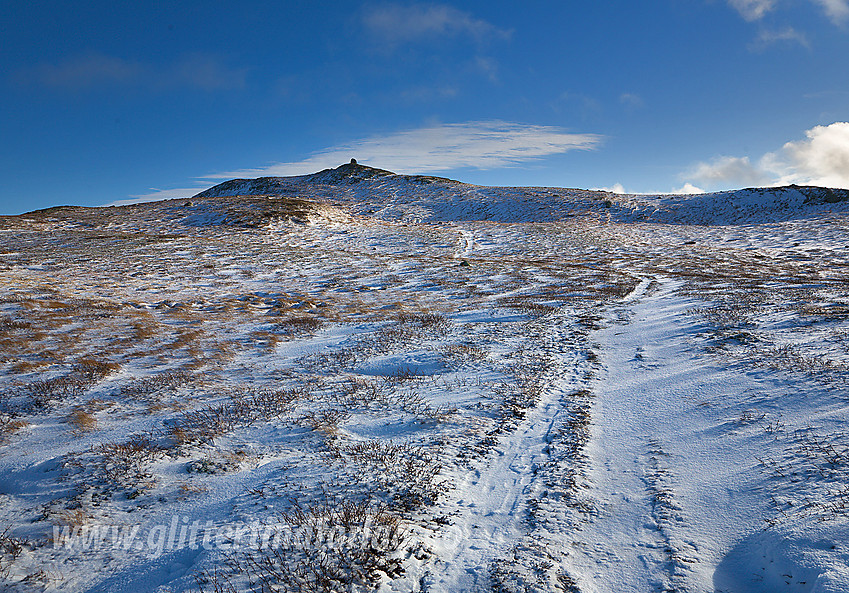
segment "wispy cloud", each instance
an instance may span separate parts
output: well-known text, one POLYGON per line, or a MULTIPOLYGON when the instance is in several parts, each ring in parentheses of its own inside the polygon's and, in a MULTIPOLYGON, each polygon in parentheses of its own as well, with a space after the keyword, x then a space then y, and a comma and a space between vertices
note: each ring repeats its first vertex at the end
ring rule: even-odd
POLYGON ((783 29, 775 30, 762 29, 755 40, 750 44, 749 48, 754 51, 762 51, 768 47, 776 43, 796 43, 810 49, 810 44, 806 36, 792 27, 788 26, 783 29))
POLYGON ((499 68, 498 64, 494 59, 481 56, 477 56, 475 59, 475 66, 478 71, 483 74, 492 82, 498 82, 499 78, 498 76, 499 68))
POLYGON ((259 168, 218 173, 207 177, 213 179, 241 177, 298 175, 336 166, 354 157, 361 163, 405 173, 420 173, 443 172, 461 168, 487 169, 514 166, 540 158, 576 150, 593 150, 601 144, 603 137, 596 134, 575 134, 554 126, 529 125, 500 121, 482 121, 453 124, 441 124, 358 140, 321 151, 301 161, 278 163, 259 168))
POLYGON ((642 98, 638 95, 633 93, 626 92, 621 94, 619 98, 620 103, 626 106, 627 108, 632 109, 642 108, 644 106, 644 102, 642 98))
POLYGON ((824 10, 829 19, 836 24, 840 25, 846 23, 847 19, 849 19, 849 0, 813 0, 815 3, 820 5, 824 10))
MULTIPOLYGON (((767 14, 775 10, 777 4, 777 0, 727 0, 729 5, 733 8, 746 20, 750 22, 754 22, 762 20, 767 14)), ((810 0, 812 4, 817 5, 822 9, 827 17, 836 25, 845 25, 849 19, 849 0, 810 0)))
POLYGON ((157 201, 180 198, 190 197, 208 188, 211 183, 200 183, 193 187, 166 189, 150 188, 148 193, 130 195, 128 199, 118 200, 104 205, 109 206, 118 206, 157 201))
POLYGON ((156 65, 95 53, 69 57, 56 63, 43 63, 17 72, 17 81, 26 85, 35 85, 62 90, 81 91, 109 86, 142 86, 159 90, 182 87, 195 88, 207 91, 238 88, 245 86, 246 70, 230 68, 212 56, 204 54, 191 54, 185 55, 168 64, 156 65))
POLYGON ((729 5, 739 12, 742 17, 748 21, 754 21, 759 20, 774 8, 775 4, 775 0, 728 0, 729 5))
POLYGON ((579 113, 584 120, 601 114, 603 110, 601 102, 597 99, 581 92, 566 91, 561 93, 552 106, 557 112, 567 110, 571 113, 579 113))
POLYGON ((362 13, 362 24, 369 33, 382 43, 397 44, 443 37, 465 37, 479 43, 497 39, 508 39, 513 33, 509 30, 500 28, 469 13, 447 5, 433 4, 407 4, 386 3, 367 6, 362 13))
POLYGON ((401 91, 400 96, 403 100, 414 102, 430 102, 438 100, 450 99, 457 96, 458 90, 452 86, 418 86, 401 91))
POLYGON ((381 136, 375 136, 328 148, 300 161, 277 163, 263 167, 216 173, 199 177, 193 187, 167 189, 151 188, 148 192, 109 204, 114 206, 193 196, 223 179, 269 176, 286 176, 306 174, 337 166, 354 158, 363 164, 409 174, 446 172, 462 168, 488 169, 521 165, 543 157, 560 154, 575 150, 592 150, 599 147, 605 137, 595 134, 576 134, 554 126, 531 125, 499 121, 483 121, 452 124, 438 124, 381 136))
POLYGON ((19 72, 18 77, 21 82, 28 83, 36 83, 47 87, 77 90, 103 85, 116 84, 131 84, 140 79, 146 69, 141 64, 102 54, 88 54, 68 58, 58 63, 43 63, 36 66, 31 69, 19 72))
POLYGON ((743 185, 785 185, 789 184, 814 185, 829 187, 849 188, 849 122, 836 122, 826 126, 816 126, 805 132, 806 139, 787 142, 778 150, 764 154, 754 163, 746 156, 741 157, 723 156, 708 162, 697 163, 692 169, 681 176, 689 182, 694 182, 712 189, 726 189, 743 185))

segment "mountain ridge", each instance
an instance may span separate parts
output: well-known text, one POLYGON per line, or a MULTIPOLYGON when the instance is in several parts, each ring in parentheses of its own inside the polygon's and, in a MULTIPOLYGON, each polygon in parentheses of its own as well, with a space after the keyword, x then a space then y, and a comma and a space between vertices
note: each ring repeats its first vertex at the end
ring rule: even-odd
POLYGON ((482 186, 440 177, 399 174, 353 162, 307 175, 228 180, 195 195, 193 199, 264 195, 298 197, 328 202, 358 214, 382 219, 412 222, 433 222, 487 220, 495 222, 551 222, 589 215, 620 222, 639 222, 718 224, 738 224, 755 221, 775 222, 808 215, 823 207, 844 209, 849 200, 849 190, 797 185, 752 188, 697 194, 617 194, 609 191, 554 187, 482 186))
MULTIPOLYGON (((209 224, 265 225, 276 220, 306 221, 343 220, 349 215, 399 222, 439 222, 486 221, 502 223, 542 223, 589 217, 603 221, 717 225, 777 222, 835 212, 849 211, 849 189, 793 185, 773 187, 756 187, 699 194, 623 194, 602 190, 533 186, 481 186, 443 177, 398 174, 391 171, 359 164, 352 162, 306 175, 230 179, 187 198, 112 207, 107 218, 124 213, 140 214, 142 209, 151 210, 145 215, 148 219, 164 208, 159 215, 171 219, 183 220, 191 226, 209 224)), ((98 218, 99 208, 55 206, 18 215, 25 219, 55 218, 65 220, 98 218)))

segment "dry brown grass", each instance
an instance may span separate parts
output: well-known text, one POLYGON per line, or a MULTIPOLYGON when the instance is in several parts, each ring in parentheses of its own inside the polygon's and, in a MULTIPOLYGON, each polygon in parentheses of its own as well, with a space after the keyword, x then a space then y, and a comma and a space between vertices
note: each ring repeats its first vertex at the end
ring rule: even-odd
POLYGON ((67 374, 34 381, 25 386, 25 390, 30 397, 33 405, 38 408, 46 408, 54 402, 81 395, 91 387, 121 367, 116 363, 105 362, 92 359, 82 359, 75 363, 67 374))
POLYGON ((302 335, 311 335, 325 324, 321 319, 311 316, 295 316, 275 322, 275 329, 284 336, 289 337, 294 337, 302 335))
POLYGON ((520 311, 531 318, 538 318, 550 314, 559 307, 549 302, 540 302, 540 295, 513 295, 513 296, 498 298, 499 305, 520 311))
POLYGON ((194 345, 201 340, 207 335, 205 331, 200 329, 184 328, 177 328, 177 335, 173 342, 164 346, 165 350, 174 350, 194 345))
POLYGON ((158 324, 155 319, 154 316, 147 312, 142 313, 137 313, 139 319, 131 323, 131 327, 133 334, 131 340, 135 342, 141 342, 154 337, 158 334, 158 324))
POLYGON ((173 391, 181 387, 192 383, 195 379, 190 373, 184 370, 173 370, 163 372, 143 378, 137 379, 122 388, 121 393, 124 396, 143 400, 150 399, 153 395, 167 391, 173 391))
POLYGON ((283 337, 276 333, 265 330, 257 330, 250 333, 250 340, 257 346, 265 350, 270 352, 274 350, 278 343, 283 342, 283 337))
POLYGON ((81 507, 76 509, 67 509, 60 512, 53 522, 55 525, 64 527, 65 526, 69 527, 73 530, 81 528, 89 524, 93 517, 90 513, 81 507))
POLYGON ((268 389, 266 390, 245 390, 231 393, 229 400, 223 403, 210 405, 187 412, 171 422, 167 428, 166 433, 175 446, 191 444, 210 443, 217 437, 237 428, 257 422, 281 418, 290 412, 298 399, 304 397, 305 389, 268 389))
POLYGON ((130 351, 137 350, 141 344, 159 334, 160 324, 150 312, 110 301, 81 298, 63 295, 57 289, 52 296, 45 298, 32 297, 20 299, 15 305, 17 310, 14 317, 7 316, 0 319, 0 362, 10 362, 12 372, 22 374, 40 370, 55 364, 68 364, 76 359, 83 366, 90 366, 93 357, 102 358, 101 352, 108 353, 109 361, 120 361, 130 351), (98 352, 92 352, 92 344, 98 344, 98 352), (62 343, 61 349, 54 348, 57 343, 62 343))
POLYGON ((72 372, 82 380, 87 383, 92 384, 100 381, 112 374, 118 371, 122 366, 118 363, 105 361, 92 358, 82 358, 73 367, 72 372))
POLYGON ((27 422, 4 414, 0 414, 0 445, 5 442, 15 433, 28 425, 27 422))
POLYGON ((235 554, 226 560, 222 570, 206 571, 195 575, 200 592, 231 593, 244 589, 238 581, 262 583, 263 590, 285 592, 308 591, 316 593, 333 593, 352 590, 360 591, 375 590, 386 577, 394 578, 403 573, 402 560, 397 555, 408 539, 407 529, 398 516, 367 500, 320 500, 311 506, 302 506, 295 501, 295 508, 281 515, 283 525, 273 537, 274 545, 242 555, 235 554))
POLYGON ((347 411, 331 408, 307 413, 304 418, 307 425, 313 430, 323 435, 326 439, 331 441, 340 435, 339 424, 347 419, 350 415, 347 411))
POLYGON ((96 429, 98 424, 96 416, 91 412, 82 408, 78 408, 71 411, 67 417, 66 421, 71 425, 76 433, 83 433, 92 431, 96 429))
MULTIPOLYGON (((54 362, 45 358, 40 360, 23 360, 15 362, 10 368, 10 372, 14 374, 25 374, 41 370, 51 365, 54 362)), ((2 348, 2 344, 0 344, 0 348, 2 348)))
POLYGON ((177 484, 178 499, 182 501, 207 492, 208 488, 207 486, 186 481, 183 481, 177 484))
POLYGON ((844 321, 849 319, 849 306, 839 303, 835 303, 830 305, 823 305, 807 304, 801 305, 798 309, 799 314, 803 316, 817 317, 819 321, 844 321))
POLYGON ((466 364, 472 362, 477 362, 485 360, 488 355, 487 350, 473 344, 463 343, 457 343, 453 344, 446 344, 440 350, 440 354, 447 362, 457 364, 466 364))

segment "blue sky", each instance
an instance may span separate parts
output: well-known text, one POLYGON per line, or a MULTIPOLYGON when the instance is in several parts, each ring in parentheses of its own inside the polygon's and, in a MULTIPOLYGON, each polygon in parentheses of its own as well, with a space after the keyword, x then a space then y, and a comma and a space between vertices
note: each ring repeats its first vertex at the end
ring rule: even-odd
POLYGON ((794 182, 849 187, 849 25, 849 0, 658 0, 651 2, 434 2, 140 2, 132 3, 5 0, 1 5, 0 67, 1 213, 15 213, 60 204, 100 205, 122 201, 190 195, 227 178, 308 173, 357 158, 361 163, 405 173, 431 173, 487 185, 548 185, 646 192, 697 191, 794 182))

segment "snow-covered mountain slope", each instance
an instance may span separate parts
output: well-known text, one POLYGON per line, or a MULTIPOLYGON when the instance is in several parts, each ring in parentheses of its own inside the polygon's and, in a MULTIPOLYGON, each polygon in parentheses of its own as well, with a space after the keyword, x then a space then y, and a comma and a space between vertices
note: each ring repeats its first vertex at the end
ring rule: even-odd
POLYGON ((18 593, 346 592, 833 593, 849 591, 849 220, 845 191, 790 187, 688 196, 631 196, 553 188, 491 188, 426 177, 408 177, 352 164, 310 176, 230 181, 192 198, 109 208, 58 207, 0 220, 0 590, 18 593))
POLYGON ((770 188, 755 188, 704 194, 684 195, 643 196, 624 200, 622 221, 637 220, 667 223, 707 225, 724 225, 777 222, 821 215, 833 212, 849 212, 849 190, 803 186, 785 186, 770 188), (644 204, 650 204, 655 210, 650 213, 644 204))
POLYGON ((347 207, 357 213, 384 219, 415 222, 458 221, 530 222, 554 222, 577 216, 597 215, 619 222, 651 222, 689 224, 744 224, 750 222, 773 222, 820 214, 826 211, 849 211, 849 190, 796 186, 747 189, 706 194, 684 195, 643 195, 613 194, 609 192, 558 188, 476 186, 436 177, 399 175, 357 164, 346 164, 334 169, 328 169, 311 175, 230 180, 200 193, 194 198, 227 197, 246 195, 278 195, 324 200, 347 207))

